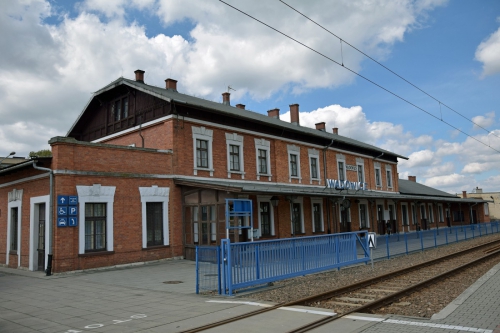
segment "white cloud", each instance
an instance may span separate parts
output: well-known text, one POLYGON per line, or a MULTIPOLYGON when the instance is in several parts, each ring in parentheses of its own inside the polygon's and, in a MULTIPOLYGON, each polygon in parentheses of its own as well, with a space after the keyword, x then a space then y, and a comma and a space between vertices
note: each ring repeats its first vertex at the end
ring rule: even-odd
POLYGON ((453 189, 460 188, 460 190, 466 190, 468 185, 465 184, 469 184, 474 183, 473 178, 462 175, 455 173, 453 174, 428 178, 423 182, 425 185, 439 189, 445 191, 449 191, 449 189, 453 189))
POLYGON ((401 164, 402 166, 407 168, 420 167, 424 166, 425 167, 431 166, 435 161, 435 154, 433 151, 429 150, 425 150, 417 151, 411 154, 410 153, 409 160, 407 161, 402 161, 401 164))
POLYGON ((473 117, 472 120, 474 123, 473 127, 475 128, 473 129, 480 129, 479 125, 480 126, 487 129, 488 127, 492 126, 495 122, 495 112, 493 111, 488 113, 484 116, 481 115, 473 117))
POLYGON ((476 50, 475 59, 483 63, 483 76, 493 75, 500 72, 500 27, 496 32, 492 33, 486 40, 480 43, 476 50))

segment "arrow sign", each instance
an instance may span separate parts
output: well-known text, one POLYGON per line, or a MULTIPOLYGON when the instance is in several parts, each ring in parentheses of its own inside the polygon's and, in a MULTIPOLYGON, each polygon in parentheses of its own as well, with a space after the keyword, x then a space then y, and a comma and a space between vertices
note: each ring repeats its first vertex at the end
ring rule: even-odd
POLYGON ((62 195, 58 195, 58 199, 57 197, 58 203, 60 205, 67 205, 68 203, 68 196, 62 195))

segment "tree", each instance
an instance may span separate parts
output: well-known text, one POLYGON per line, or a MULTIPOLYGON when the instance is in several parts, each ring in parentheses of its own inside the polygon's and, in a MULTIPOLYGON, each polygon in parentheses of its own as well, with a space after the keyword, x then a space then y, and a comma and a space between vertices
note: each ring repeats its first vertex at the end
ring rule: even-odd
POLYGON ((41 149, 43 150, 35 151, 37 152, 33 151, 32 150, 29 154, 30 159, 31 158, 36 157, 52 157, 52 153, 51 150, 47 149, 41 149))

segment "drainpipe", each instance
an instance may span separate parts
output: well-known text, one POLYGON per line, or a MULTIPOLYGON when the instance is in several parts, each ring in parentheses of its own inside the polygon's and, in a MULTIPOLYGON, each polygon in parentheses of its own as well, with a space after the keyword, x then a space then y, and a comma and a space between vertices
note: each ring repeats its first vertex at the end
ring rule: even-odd
POLYGON ((36 166, 36 159, 33 163, 34 170, 35 169, 49 172, 49 243, 47 247, 49 252, 48 253, 47 267, 46 272, 46 276, 51 276, 53 252, 53 229, 54 225, 53 216, 53 173, 52 169, 36 166))
MULTIPOLYGON (((332 145, 335 139, 332 139, 332 140, 329 145, 325 146, 323 149, 323 160, 324 172, 325 186, 327 186, 328 185, 327 180, 327 172, 326 153, 327 149, 332 145)), ((327 211, 328 231, 327 233, 330 234, 331 232, 331 225, 332 223, 330 215, 330 208, 328 207, 327 211)), ((327 203, 329 203, 329 200, 327 200, 327 203)))
POLYGON ((471 223, 469 224, 473 224, 473 220, 472 207, 478 204, 479 203, 476 203, 472 205, 469 204, 470 212, 470 221, 471 223))

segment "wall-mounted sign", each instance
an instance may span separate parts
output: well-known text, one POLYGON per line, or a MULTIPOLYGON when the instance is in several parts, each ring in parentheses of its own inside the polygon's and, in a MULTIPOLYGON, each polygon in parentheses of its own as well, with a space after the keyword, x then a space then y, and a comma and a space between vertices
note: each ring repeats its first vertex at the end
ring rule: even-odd
POLYGON ((346 165, 346 170, 349 171, 358 171, 358 169, 356 165, 346 165))
POLYGON ((339 190, 350 190, 348 189, 355 190, 368 190, 368 183, 358 182, 343 181, 332 179, 327 179, 327 187, 339 190))
POLYGON ((57 227, 64 227, 68 226, 73 227, 78 226, 78 196, 58 195, 57 198, 57 227))

